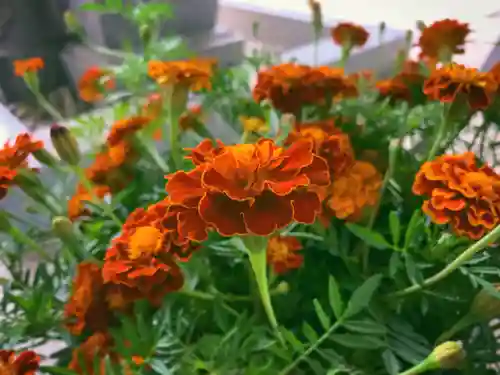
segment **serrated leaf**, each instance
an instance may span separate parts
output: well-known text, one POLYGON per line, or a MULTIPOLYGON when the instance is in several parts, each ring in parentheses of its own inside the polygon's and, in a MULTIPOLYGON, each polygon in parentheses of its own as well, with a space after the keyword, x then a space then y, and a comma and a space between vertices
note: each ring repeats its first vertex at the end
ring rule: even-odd
POLYGON ((350 321, 343 324, 343 327, 348 330, 354 332, 361 333, 369 335, 386 335, 387 331, 386 327, 374 321, 370 320, 357 320, 355 321, 350 321))
POLYGON ((304 349, 304 346, 292 332, 281 326, 280 330, 282 334, 285 339, 297 353, 303 353, 304 349))
POLYGON ((330 336, 330 340, 338 344, 348 348, 361 349, 377 349, 386 345, 384 341, 378 337, 362 335, 348 334, 338 334, 330 336))
POLYGON ((400 255, 402 253, 397 252, 393 252, 390 258, 389 265, 389 277, 394 278, 401 267, 402 263, 400 255))
POLYGON ((333 276, 329 276, 329 287, 328 291, 329 297, 329 302, 333 312, 336 318, 339 319, 344 311, 344 305, 338 284, 333 276))
POLYGON ((318 335, 310 325, 306 322, 304 322, 302 326, 302 331, 304 335, 309 341, 312 344, 316 343, 318 340, 319 339, 318 335))
POLYGON ((423 276, 416 264, 414 259, 412 255, 408 253, 404 253, 405 265, 406 270, 408 278, 415 284, 421 284, 423 281, 423 276))
POLYGON ((346 226, 351 232, 353 234, 360 239, 370 246, 381 250, 391 248, 391 246, 385 238, 379 233, 375 231, 365 227, 352 223, 347 223, 346 226))
POLYGON ((404 244, 404 250, 408 250, 409 246, 410 246, 412 241, 419 228, 423 223, 423 219, 421 214, 419 210, 416 210, 413 214, 406 230, 404 244))
POLYGON ((329 317, 325 312, 319 301, 316 299, 314 299, 313 302, 315 309, 316 313, 321 324, 324 329, 327 330, 331 327, 331 322, 329 317))
POLYGON ((343 316, 346 319, 357 314, 367 307, 370 303, 373 296, 375 292, 379 287, 382 280, 382 275, 378 274, 374 275, 365 281, 361 286, 356 289, 350 299, 345 312, 343 316))
POLYGON ((393 353, 393 352, 388 349, 383 352, 382 356, 385 368, 389 374, 390 375, 398 375, 400 371, 400 365, 398 360, 394 354, 393 353))
POLYGON ((393 242, 394 246, 399 246, 399 243, 401 235, 401 224, 399 218, 399 217, 396 211, 391 211, 389 215, 389 224, 393 242))

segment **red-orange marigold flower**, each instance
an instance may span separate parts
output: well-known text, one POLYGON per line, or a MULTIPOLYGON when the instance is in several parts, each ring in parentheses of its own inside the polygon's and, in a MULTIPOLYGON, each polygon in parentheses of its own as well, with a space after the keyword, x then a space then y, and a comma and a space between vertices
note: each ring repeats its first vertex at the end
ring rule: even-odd
POLYGON ((142 299, 148 299, 152 304, 159 305, 166 294, 181 288, 184 281, 182 272, 176 262, 187 260, 196 249, 195 245, 185 238, 179 235, 178 228, 179 213, 165 199, 145 209, 137 209, 129 216, 123 226, 121 235, 113 241, 112 245, 107 251, 103 271, 103 276, 106 283, 116 284, 126 287, 128 291, 124 295, 131 300, 142 299))
POLYGON ((39 368, 40 357, 33 351, 23 351, 16 355, 14 350, 0 350, 0 375, 35 375, 39 368))
POLYGON ((347 22, 343 23, 340 23, 331 29, 331 35, 335 44, 349 48, 356 47, 361 47, 365 45, 369 37, 368 31, 362 26, 347 22))
POLYGON ((113 146, 120 142, 129 136, 144 128, 152 120, 148 117, 140 116, 135 116, 125 119, 116 121, 112 126, 109 133, 107 138, 107 142, 109 146, 113 146))
POLYGON ((321 208, 317 193, 312 191, 313 187, 328 186, 330 178, 326 161, 314 154, 312 141, 304 139, 298 140, 287 149, 279 147, 270 139, 262 139, 255 144, 228 146, 219 145, 211 154, 207 149, 205 154, 210 156, 196 168, 189 172, 180 171, 168 176, 169 180, 165 188, 172 202, 184 207, 195 208, 202 219, 216 229, 221 235, 228 236, 242 234, 268 235, 294 221, 304 223, 313 223, 321 208))
POLYGON ((406 84, 400 80, 392 78, 392 79, 381 80, 376 83, 376 87, 382 99, 389 98, 392 103, 399 101, 411 102, 411 92, 407 84, 406 84))
POLYGON ((325 66, 313 67, 291 63, 283 63, 285 64, 276 65, 269 68, 258 73, 257 82, 254 88, 253 93, 254 100, 260 103, 265 100, 269 100, 274 108, 283 113, 288 113, 297 114, 302 107, 309 105, 325 105, 330 101, 338 98, 354 96, 358 93, 354 81, 345 77, 342 69, 334 68, 325 66))
POLYGON ((330 196, 326 203, 327 208, 332 211, 337 218, 352 221, 356 221, 362 218, 365 208, 375 205, 379 198, 380 189, 382 184, 382 176, 371 163, 363 161, 356 161, 351 168, 347 169, 344 174, 334 179, 330 189, 330 196))
POLYGON ((76 191, 75 195, 68 201, 68 216, 71 220, 75 220, 81 216, 85 216, 90 214, 89 210, 85 206, 86 202, 92 202, 95 198, 100 199, 105 197, 111 193, 110 187, 105 185, 98 185, 93 187, 92 192, 90 192, 82 185, 78 185, 76 191))
POLYGON ((332 179, 336 175, 342 174, 347 168, 351 166, 354 161, 354 153, 349 136, 336 127, 334 120, 324 120, 326 121, 296 124, 294 131, 290 132, 285 144, 290 145, 297 140, 304 138, 312 140, 314 145, 314 152, 327 161, 332 179))
POLYGON ((39 57, 32 58, 21 60, 14 60, 14 74, 19 77, 23 77, 27 73, 35 73, 44 68, 44 61, 39 57))
POLYGON ((202 89, 211 89, 211 78, 216 61, 212 59, 193 59, 195 60, 175 61, 149 61, 148 66, 148 75, 159 84, 164 85, 181 85, 189 88, 194 91, 198 91, 202 89))
POLYGON ((102 275, 102 270, 100 266, 96 264, 88 262, 83 262, 78 265, 76 275, 73 283, 71 296, 65 306, 64 310, 64 314, 66 321, 65 325, 69 332, 75 335, 80 335, 85 330, 89 332, 106 332, 108 328, 110 318, 110 314, 106 302, 106 295, 102 275))
POLYGON ((302 255, 295 253, 303 248, 298 238, 292 237, 285 237, 277 235, 270 237, 267 248, 267 258, 268 262, 273 268, 274 272, 280 274, 285 273, 290 270, 299 268, 303 264, 303 259, 302 255))
POLYGON ((497 90, 498 86, 493 76, 488 73, 483 73, 474 68, 468 68, 459 64, 450 64, 434 71, 424 85, 423 92, 431 99, 447 103, 455 102, 458 98, 467 102, 471 109, 482 109, 489 106, 497 90))
POLYGON ((81 99, 86 102, 93 102, 102 100, 106 91, 111 90, 115 88, 115 81, 110 71, 96 66, 93 66, 86 70, 78 82, 78 90, 81 99))
POLYGON ((425 200, 422 209, 436 224, 449 224, 456 235, 479 239, 490 230, 500 224, 500 176, 488 166, 477 167, 474 153, 468 152, 459 155, 445 155, 423 164, 416 176, 412 189, 414 194, 424 196, 425 200))
POLYGON ((14 178, 15 178, 17 174, 16 170, 13 170, 8 167, 0 166, 0 200, 5 197, 10 186, 14 185, 14 178))
POLYGON ((471 31, 468 23, 460 23, 459 21, 450 19, 446 19, 437 21, 423 29, 417 45, 421 48, 420 57, 423 58, 439 59, 443 53, 446 54, 462 54, 465 52, 464 47, 467 37, 471 31))

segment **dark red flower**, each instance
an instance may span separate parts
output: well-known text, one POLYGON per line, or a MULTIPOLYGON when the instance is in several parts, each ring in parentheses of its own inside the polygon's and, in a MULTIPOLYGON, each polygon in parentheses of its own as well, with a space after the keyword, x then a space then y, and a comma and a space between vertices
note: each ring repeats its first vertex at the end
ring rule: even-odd
POLYGON ((35 375, 39 368, 40 357, 33 351, 26 351, 20 352, 17 356, 13 350, 0 350, 0 375, 35 375))

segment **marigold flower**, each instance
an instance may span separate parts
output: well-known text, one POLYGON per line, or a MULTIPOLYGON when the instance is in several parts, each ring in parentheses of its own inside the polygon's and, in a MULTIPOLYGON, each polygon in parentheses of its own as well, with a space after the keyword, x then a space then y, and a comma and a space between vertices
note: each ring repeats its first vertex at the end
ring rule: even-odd
POLYGON ((78 184, 75 195, 68 201, 68 218, 73 221, 82 216, 86 216, 90 214, 89 210, 85 206, 85 202, 92 202, 94 198, 101 199, 105 197, 112 192, 111 191, 110 187, 105 185, 99 185, 93 186, 92 192, 89 192, 86 188, 78 184))
POLYGON ((197 210, 200 218, 224 236, 251 234, 260 235, 268 235, 294 221, 304 223, 313 223, 321 208, 320 200, 312 188, 326 186, 331 182, 326 161, 314 154, 312 142, 305 139, 299 140, 286 149, 279 147, 270 139, 262 139, 255 144, 243 144, 231 146, 219 145, 211 154, 208 149, 208 143, 204 143, 205 155, 210 155, 200 165, 190 172, 179 171, 169 176, 166 190, 173 204, 197 210))
POLYGON ((148 66, 148 75, 160 85, 181 85, 189 88, 194 91, 211 88, 211 78, 216 61, 212 59, 193 59, 195 60, 175 61, 149 61, 148 66))
POLYGON ((155 305, 160 304, 164 296, 168 293, 179 289, 183 286, 184 278, 176 260, 186 261, 197 247, 188 240, 180 235, 178 231, 179 220, 179 211, 170 205, 169 201, 163 200, 145 209, 137 209, 129 216, 123 226, 121 235, 113 241, 112 245, 107 251, 103 271, 104 283, 119 285, 127 289, 123 297, 130 301, 141 299, 146 299, 155 305))
POLYGON ((361 47, 365 45, 369 37, 368 31, 362 26, 347 22, 343 23, 340 23, 331 29, 331 35, 335 44, 349 48, 356 47, 361 47))
POLYGON ((492 169, 486 165, 478 167, 473 153, 468 152, 457 155, 445 155, 423 164, 416 176, 412 189, 414 194, 426 197, 422 208, 435 224, 449 224, 456 235, 468 237, 477 240, 500 223, 500 176, 492 169))
POLYGON ((418 44, 421 50, 420 54, 420 58, 425 58, 437 59, 441 58, 443 53, 452 55, 455 54, 462 54, 465 52, 464 47, 467 37, 471 31, 468 23, 460 23, 459 21, 450 19, 445 19, 443 20, 437 21, 423 29, 419 39, 418 44))
POLYGON ((471 109, 482 109, 487 107, 491 102, 497 90, 498 86, 493 76, 488 73, 483 73, 474 68, 468 68, 459 64, 450 64, 434 71, 424 85, 423 91, 430 99, 437 100, 446 103, 450 103, 454 102, 458 99, 462 99, 466 101, 471 109))
POLYGON ((392 104, 398 101, 411 102, 411 92, 409 88, 405 83, 397 79, 393 78, 391 79, 381 80, 376 83, 376 87, 382 99, 389 98, 392 104))
POLYGON ((371 163, 363 161, 356 161, 345 173, 335 178, 330 188, 330 196, 326 203, 327 208, 332 211, 337 218, 352 221, 357 221, 362 218, 365 207, 373 206, 378 202, 380 191, 382 184, 382 176, 371 163))
POLYGON ((107 138, 107 142, 109 146, 113 146, 122 141, 131 135, 144 128, 151 120, 150 118, 142 116, 135 116, 125 119, 116 121, 112 126, 110 130, 107 138))
POLYGON ((315 153, 327 161, 330 171, 331 177, 341 174, 354 163, 354 151, 351 144, 349 136, 335 126, 335 121, 331 119, 326 121, 296 124, 295 129, 289 135, 285 142, 286 145, 290 145, 299 139, 307 138, 313 141, 315 153))
POLYGON ((33 351, 23 351, 16 355, 14 350, 0 350, 0 374, 5 375, 35 375, 39 368, 40 357, 33 351))
POLYGON ((78 90, 81 99, 86 102, 94 102, 102 100, 106 91, 111 90, 115 88, 115 81, 110 71, 96 66, 93 66, 86 70, 86 71, 81 77, 78 83, 78 90))
POLYGON ((297 269, 302 265, 303 261, 302 255, 295 253, 303 248, 298 239, 294 237, 272 236, 269 240, 267 248, 267 257, 268 263, 272 266, 274 271, 278 274, 282 274, 292 269, 297 269))
POLYGON ((44 68, 44 61, 39 57, 32 58, 21 60, 14 60, 14 74, 19 77, 23 77, 27 73, 35 73, 44 68))
POLYGON ((16 170, 11 169, 8 167, 0 166, 0 200, 5 197, 10 186, 14 185, 14 178, 15 178, 17 174, 16 170))
POLYGON ((83 262, 78 265, 76 275, 73 283, 71 296, 65 306, 64 310, 64 314, 66 321, 65 325, 69 332, 75 335, 81 335, 84 330, 91 332, 105 332, 109 327, 110 314, 106 302, 106 294, 102 276, 102 271, 100 266, 96 264, 88 262, 83 262))
POLYGON ((296 114, 303 107, 309 105, 325 105, 331 100, 358 95, 355 82, 345 77, 342 69, 327 67, 328 66, 313 67, 291 63, 284 63, 259 72, 257 79, 257 83, 253 91, 254 100, 260 103, 265 100, 269 100, 275 109, 283 113, 289 113, 296 114))

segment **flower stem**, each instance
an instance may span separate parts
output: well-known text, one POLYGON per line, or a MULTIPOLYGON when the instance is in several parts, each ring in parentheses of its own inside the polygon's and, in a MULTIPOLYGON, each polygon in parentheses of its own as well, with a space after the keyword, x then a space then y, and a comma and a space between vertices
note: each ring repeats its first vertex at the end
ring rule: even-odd
POLYGON ((281 343, 284 343, 283 337, 279 329, 278 323, 272 304, 269 290, 267 274, 267 267, 266 248, 262 249, 249 249, 249 259, 254 273, 255 279, 262 303, 270 324, 281 343))
POLYGON ((179 121, 182 114, 186 108, 188 92, 186 87, 174 85, 168 91, 168 102, 169 130, 170 152, 174 169, 175 170, 181 170, 183 165, 182 154, 179 140, 180 132, 180 126, 179 121))
POLYGON ((148 145, 144 139, 139 135, 137 135, 136 138, 139 145, 143 150, 161 170, 162 172, 167 173, 168 173, 169 169, 166 163, 165 162, 162 158, 157 149, 154 145, 148 145))
POLYGON ((409 369, 399 374, 400 375, 417 375, 434 369, 434 367, 431 362, 427 359, 409 369))
POLYGON ((440 148, 441 144, 446 133, 447 125, 447 119, 448 107, 444 106, 441 117, 441 119, 437 132, 436 136, 432 145, 428 153, 426 160, 429 161, 433 159, 440 148))
POLYGON ((22 243, 27 246, 36 251, 37 254, 44 260, 50 260, 50 258, 43 248, 35 241, 28 236, 23 232, 16 227, 12 226, 9 230, 8 234, 9 233, 15 241, 22 243))
MULTIPOLYGON (((208 301, 212 301, 219 298, 226 301, 240 302, 241 301, 249 302, 253 301, 252 296, 229 294, 219 292, 211 293, 202 291, 190 290, 182 289, 184 290, 179 291, 180 294, 197 299, 205 300, 208 301)), ((270 295, 277 295, 283 293, 279 290, 275 289, 270 291, 270 295)))
POLYGON ((387 297, 392 298, 396 298, 403 297, 421 290, 426 287, 433 285, 445 278, 473 257, 478 252, 482 250, 491 243, 494 242, 500 238, 500 225, 499 225, 484 237, 470 246, 462 253, 444 268, 434 275, 426 279, 420 284, 409 287, 391 294, 387 297))

